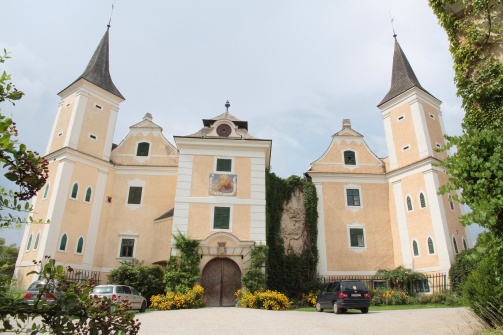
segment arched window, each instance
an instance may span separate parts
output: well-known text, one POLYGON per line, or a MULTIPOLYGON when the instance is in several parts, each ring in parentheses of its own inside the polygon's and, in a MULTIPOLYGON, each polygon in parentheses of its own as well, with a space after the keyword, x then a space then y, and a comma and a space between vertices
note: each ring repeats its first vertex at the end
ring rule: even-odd
POLYGON ((72 199, 76 199, 78 194, 78 188, 79 188, 77 183, 75 183, 72 188, 71 197, 72 199))
POLYGON ((414 256, 419 256, 419 250, 418 246, 417 241, 414 240, 413 243, 413 250, 414 256))
POLYGON ((463 236, 462 241, 464 250, 467 250, 468 249, 467 244, 467 243, 464 237, 463 236))
POLYGON ((43 198, 44 199, 48 198, 47 197, 50 186, 50 185, 48 182, 47 184, 44 191, 43 198))
POLYGON ((149 150, 150 144, 146 142, 140 142, 142 143, 138 143, 136 156, 148 156, 149 154, 149 150))
POLYGON ((81 254, 83 250, 83 247, 84 241, 83 237, 80 237, 77 244, 76 253, 81 254))
POLYGON ((407 201, 407 207, 408 211, 412 211, 413 209, 412 202, 410 196, 407 196, 406 203, 407 201))
POLYGON ((90 202, 92 193, 92 191, 91 187, 88 187, 86 191, 85 200, 85 202, 90 202))
POLYGON ((66 251, 67 241, 67 234, 63 234, 60 241, 59 251, 66 251))
POLYGON ((33 237, 33 236, 34 235, 30 234, 26 247, 26 251, 29 251, 30 249, 33 237))
POLYGON ((344 163, 347 165, 356 165, 356 157, 355 152, 351 151, 344 151, 344 163))
POLYGON ((34 247, 33 249, 36 250, 38 249, 38 246, 40 237, 40 233, 38 233, 35 240, 34 247))
POLYGON ((453 236, 453 242, 455 253, 458 254, 459 252, 459 251, 456 238, 453 236))
POLYGON ((430 254, 434 254, 435 251, 434 248, 433 242, 431 238, 429 237, 427 242, 428 244, 429 255, 430 254))
POLYGON ((453 200, 451 195, 449 194, 448 196, 450 207, 451 210, 454 211, 454 205, 453 200))
POLYGON ((425 208, 426 207, 426 203, 424 194, 422 193, 421 192, 419 196, 420 204, 421 208, 425 208))

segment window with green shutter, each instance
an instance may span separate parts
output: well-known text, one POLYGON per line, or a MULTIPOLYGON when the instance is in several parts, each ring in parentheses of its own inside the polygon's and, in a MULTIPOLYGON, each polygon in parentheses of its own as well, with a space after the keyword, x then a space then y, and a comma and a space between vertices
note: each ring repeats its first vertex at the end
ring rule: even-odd
POLYGON ((364 234, 363 228, 350 228, 350 239, 351 247, 365 247, 364 234))
POLYGON ((214 210, 214 214, 213 229, 229 229, 230 227, 230 207, 215 207, 214 210))
POLYGON ((413 243, 413 252, 414 256, 419 256, 419 251, 417 241, 414 240, 413 243))
POLYGON ((64 234, 63 235, 61 238, 60 242, 59 251, 66 251, 67 240, 67 236, 68 235, 64 234))
POLYGON ((231 172, 232 170, 232 159, 217 159, 217 163, 216 170, 218 172, 231 172))
POLYGON ((344 151, 344 161, 346 165, 356 165, 356 159, 355 152, 351 151, 344 151))
POLYGON ((86 189, 85 202, 90 202, 92 193, 92 191, 91 187, 88 187, 87 191, 86 189))
POLYGON ((121 241, 120 257, 133 257, 134 251, 134 246, 135 240, 133 239, 128 239, 123 238, 121 241))
POLYGON ((71 194, 71 197, 72 199, 76 199, 78 194, 78 185, 76 182, 73 186, 71 194))
POLYGON ((137 156, 148 156, 149 154, 149 150, 150 144, 146 142, 140 142, 142 143, 138 143, 137 150, 137 156))
POLYGON ((360 206, 360 200, 359 189, 348 189, 346 190, 347 196, 347 205, 350 206, 360 206))
POLYGON ((427 242, 428 246, 429 254, 434 254, 435 251, 434 248, 433 242, 431 238, 429 237, 427 242))

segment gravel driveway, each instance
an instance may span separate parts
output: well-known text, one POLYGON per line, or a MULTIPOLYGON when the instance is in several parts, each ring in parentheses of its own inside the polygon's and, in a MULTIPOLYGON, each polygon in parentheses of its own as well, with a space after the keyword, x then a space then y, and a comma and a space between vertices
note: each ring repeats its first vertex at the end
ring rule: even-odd
POLYGON ((349 334, 374 334, 399 335, 426 334, 471 335, 481 327, 474 314, 468 308, 446 308, 411 310, 381 311, 372 311, 372 306, 368 314, 362 314, 358 311, 337 315, 326 312, 322 313, 293 311, 273 311, 239 308, 208 308, 187 310, 157 311, 135 315, 141 323, 140 334, 149 335, 165 334, 180 335, 214 334, 229 335, 238 335, 283 334, 287 335, 326 334, 344 335, 349 334))

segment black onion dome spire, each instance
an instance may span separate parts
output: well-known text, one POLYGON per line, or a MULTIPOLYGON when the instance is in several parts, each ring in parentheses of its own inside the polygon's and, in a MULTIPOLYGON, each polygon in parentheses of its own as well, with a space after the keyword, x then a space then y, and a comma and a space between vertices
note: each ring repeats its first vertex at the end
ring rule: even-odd
POLYGON ((422 90, 432 96, 432 95, 421 86, 412 68, 398 42, 394 34, 395 41, 391 85, 390 90, 378 105, 379 106, 403 93, 412 88, 416 87, 422 90))
POLYGON ((110 25, 108 25, 105 33, 94 53, 87 67, 81 76, 74 81, 70 86, 79 80, 84 79, 109 92, 123 99, 125 99, 113 83, 109 70, 109 31, 110 25))

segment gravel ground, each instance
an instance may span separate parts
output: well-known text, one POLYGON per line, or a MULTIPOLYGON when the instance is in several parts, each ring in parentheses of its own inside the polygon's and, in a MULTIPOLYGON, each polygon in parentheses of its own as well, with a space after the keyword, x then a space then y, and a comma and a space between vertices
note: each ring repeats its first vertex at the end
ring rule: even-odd
POLYGON ((317 334, 335 334, 339 335, 354 334, 376 334, 397 335, 408 334, 471 335, 482 327, 475 316, 468 308, 446 308, 411 310, 381 311, 372 311, 372 306, 368 314, 362 314, 358 311, 337 315, 326 312, 322 313, 293 311, 273 311, 239 308, 209 308, 186 310, 162 311, 149 312, 137 315, 141 325, 139 334, 150 335, 164 334, 181 335, 213 334, 230 335, 237 334, 241 335, 280 334, 296 335, 317 334))

